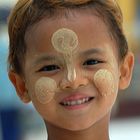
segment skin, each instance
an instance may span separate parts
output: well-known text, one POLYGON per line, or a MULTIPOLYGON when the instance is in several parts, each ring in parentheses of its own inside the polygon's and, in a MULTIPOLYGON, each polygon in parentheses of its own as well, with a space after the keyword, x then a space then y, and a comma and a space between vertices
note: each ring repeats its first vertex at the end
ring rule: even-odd
MULTIPOLYGON (((96 87, 93 83, 92 75, 102 68, 106 69, 116 75, 114 84, 117 92, 119 79, 118 57, 118 53, 114 41, 110 37, 106 25, 98 17, 94 16, 87 16, 83 17, 78 14, 80 20, 76 21, 76 25, 69 20, 67 21, 64 17, 58 21, 52 21, 48 22, 45 20, 41 21, 35 28, 37 29, 33 32, 34 28, 31 28, 30 32, 26 37, 27 46, 30 46, 28 50, 26 58, 25 69, 27 85, 29 92, 32 96, 32 101, 37 110, 45 120, 47 124, 48 129, 53 133, 54 126, 68 131, 81 131, 93 128, 99 123, 105 124, 108 119, 110 115, 110 111, 116 99, 117 93, 110 96, 108 98, 100 97, 100 93, 98 93, 98 89, 96 87), (35 63, 39 58, 47 54, 43 52, 50 52, 52 56, 57 55, 63 60, 63 55, 58 53, 54 48, 49 40, 54 32, 63 27, 73 30, 78 36, 79 40, 79 44, 80 49, 74 59, 74 65, 77 71, 77 75, 75 82, 70 82, 67 78, 67 74, 62 74, 67 72, 67 68, 64 64, 62 67, 63 70, 60 69, 49 72, 43 71, 35 73, 35 71, 40 69, 43 66, 40 66, 35 63), (34 94, 34 84, 41 76, 45 76, 54 79, 59 86, 60 86, 60 90, 56 93, 54 97, 46 106, 40 103, 34 94), (65 97, 76 92, 84 94, 95 96, 95 100, 86 108, 73 111, 66 110, 58 104, 65 97), (104 63, 97 63, 97 65, 89 65, 83 66, 83 63, 90 58, 104 61, 104 63), (82 52, 84 52, 93 48, 99 50, 95 54, 93 53, 89 58, 89 54, 81 56, 82 52), (111 61, 111 56, 109 52, 113 53, 115 58, 114 64, 110 65, 111 61), (78 75, 82 71, 89 74, 86 77, 78 75), (85 26, 91 27, 86 29, 85 26), (33 56, 37 53, 36 57, 33 56), (85 22, 89 20, 91 22, 85 22), (63 84, 63 89, 61 86, 63 84), (27 72, 30 71, 30 74, 27 72)), ((49 65, 50 61, 45 60, 40 62, 44 65, 49 65)), ((61 67, 61 61, 55 64, 61 67)), ((107 128, 103 133, 107 132, 107 128)), ((108 137, 108 133, 107 135, 104 137, 108 137)), ((99 88, 104 88, 103 86, 99 88)), ((100 138, 99 134, 97 134, 100 138)))
MULTIPOLYGON (((69 29, 65 28, 60 28, 62 29, 59 29, 55 32, 53 34, 51 39, 54 49, 59 53, 63 54, 64 60, 66 64, 68 73, 67 80, 70 80, 68 81, 72 82, 76 79, 76 75, 73 59, 73 54, 76 49, 78 46, 78 38, 75 32, 69 29)), ((41 103, 45 104, 50 102, 53 98, 57 89, 56 82, 56 81, 50 78, 45 77, 41 77, 36 83, 35 86, 35 92, 37 97, 40 102, 41 103)), ((115 92, 114 89, 114 78, 112 74, 112 73, 105 69, 99 69, 95 74, 93 79, 93 83, 95 83, 95 85, 100 92, 102 96, 107 96, 115 92)))
POLYGON ((56 50, 57 51, 63 54, 64 60, 67 66, 68 75, 67 78, 69 81, 74 81, 76 78, 76 71, 73 64, 73 59, 74 51, 75 53, 77 46, 78 48, 78 38, 75 32, 69 29, 63 28, 58 30, 53 34, 52 39, 52 44, 53 46, 56 50))
MULTIPOLYGON (((38 80, 37 81, 35 85, 35 91, 37 98, 40 103, 45 104, 51 102, 51 101, 54 97, 56 92, 57 92, 57 88, 56 81, 50 78, 44 77, 42 77, 38 80)), ((114 88, 114 83, 115 83, 112 73, 105 69, 101 69, 99 70, 94 74, 93 83, 95 83, 95 85, 99 91, 99 92, 101 95, 102 96, 108 96, 114 93, 115 93, 114 88)))
MULTIPOLYGON (((72 30, 64 28, 57 30, 52 36, 52 44, 54 48, 57 52, 62 54, 64 58, 64 61, 67 67, 68 74, 67 76, 67 80, 71 81, 71 82, 75 80, 76 78, 76 73, 75 69, 73 65, 73 59, 72 59, 74 51, 75 51, 78 46, 78 38, 76 34, 72 30)), ((38 101, 43 104, 49 103, 53 98, 57 89, 56 81, 50 78, 46 77, 42 77, 36 82, 35 87, 35 91, 38 101)))
POLYGON ((115 81, 114 80, 114 75, 113 77, 112 73, 105 69, 101 69, 97 71, 94 76, 93 81, 98 89, 99 91, 100 94, 101 92, 101 96, 108 96, 115 93, 117 92, 114 90, 114 85, 115 81))
MULTIPOLYGON (((65 28, 60 28, 62 29, 59 29, 55 32, 53 34, 51 39, 53 47, 57 52, 62 54, 63 55, 65 64, 66 64, 68 73, 67 78, 65 81, 70 80, 68 81, 72 82, 76 79, 76 75, 73 59, 73 54, 74 52, 78 46, 78 38, 75 32, 69 29, 65 28)), ((58 85, 56 85, 56 81, 53 79, 46 77, 42 77, 36 82, 35 87, 35 92, 38 100, 43 104, 49 103, 54 97, 57 90, 58 85)), ((115 93, 114 88, 114 78, 112 74, 112 73, 105 69, 99 69, 94 75, 93 79, 93 83, 95 83, 95 85, 100 92, 101 96, 107 96, 113 94, 111 93, 115 93)), ((112 61, 112 65, 114 62, 115 61, 112 61)), ((87 78, 89 79, 88 76, 87 78)))
MULTIPOLYGON (((24 70, 24 78, 16 74, 11 72, 9 75, 11 80, 14 84, 21 99, 24 101, 24 96, 25 90, 27 90, 36 109, 43 118, 46 124, 49 140, 94 140, 92 139, 101 140, 109 140, 108 128, 110 117, 111 110, 114 103, 117 97, 118 89, 124 89, 129 85, 132 73, 133 65, 134 61, 131 53, 128 54, 123 62, 119 62, 118 56, 118 52, 116 44, 114 40, 110 36, 110 34, 106 24, 98 17, 85 11, 73 11, 74 15, 67 18, 64 17, 60 18, 47 20, 45 19, 41 21, 37 24, 31 27, 26 34, 25 38, 28 50, 26 56, 24 70), (76 72, 76 79, 73 81, 69 81, 67 77, 67 67, 64 62, 64 57, 55 50, 50 40, 54 32, 61 28, 66 28, 72 30, 77 34, 79 43, 79 50, 75 53, 77 53, 73 58, 74 65, 76 72), (49 103, 45 104, 40 103, 37 98, 35 94, 35 83, 42 77, 47 77, 55 80, 57 85, 60 87, 58 91, 55 94, 53 99, 49 103), (85 107, 75 110, 69 110, 60 105, 60 102, 65 98, 71 95, 77 94, 80 93, 87 96, 94 96, 94 100, 93 100, 85 107), (107 98, 105 96, 101 96, 105 88, 105 85, 102 83, 99 88, 97 85, 97 81, 100 80, 100 74, 96 73, 100 69, 106 70, 110 78, 110 72, 113 77, 113 84, 114 94, 110 94, 107 98), (58 66, 57 68, 50 71, 45 67, 52 64, 58 66), (95 82, 92 80, 95 74, 95 82)), ((110 82, 107 83, 106 85, 110 86, 110 82)))
POLYGON ((53 98, 56 90, 57 90, 57 86, 55 80, 54 80, 50 78, 44 77, 42 77, 38 80, 37 81, 35 85, 35 93, 37 98, 40 103, 45 104, 50 102, 53 98))

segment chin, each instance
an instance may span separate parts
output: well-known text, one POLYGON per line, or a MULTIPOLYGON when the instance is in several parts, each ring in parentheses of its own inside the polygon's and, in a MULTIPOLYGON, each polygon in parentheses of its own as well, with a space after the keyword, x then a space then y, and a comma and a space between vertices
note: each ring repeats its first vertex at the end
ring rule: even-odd
POLYGON ((72 131, 79 132, 77 131, 82 131, 86 130, 92 126, 85 126, 83 127, 77 127, 67 128, 67 130, 72 131))
POLYGON ((87 129, 94 125, 94 123, 84 121, 83 123, 79 122, 80 123, 75 123, 73 122, 69 124, 65 125, 61 126, 63 125, 60 126, 58 126, 66 130, 73 131, 82 131, 87 129))

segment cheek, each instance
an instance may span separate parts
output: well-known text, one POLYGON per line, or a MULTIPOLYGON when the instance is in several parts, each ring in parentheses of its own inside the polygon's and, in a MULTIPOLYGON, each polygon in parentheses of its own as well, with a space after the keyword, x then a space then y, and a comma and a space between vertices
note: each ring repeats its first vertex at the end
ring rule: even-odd
POLYGON ((99 70, 95 73, 93 81, 94 81, 95 85, 99 91, 101 95, 102 96, 106 96, 116 93, 115 90, 115 78, 114 78, 112 73, 109 71, 105 69, 101 69, 99 70))
POLYGON ((50 78, 44 77, 42 77, 36 82, 35 87, 35 94, 37 98, 37 99, 40 103, 45 104, 49 103, 53 98, 55 94, 55 92, 57 88, 56 82, 52 79, 50 78))

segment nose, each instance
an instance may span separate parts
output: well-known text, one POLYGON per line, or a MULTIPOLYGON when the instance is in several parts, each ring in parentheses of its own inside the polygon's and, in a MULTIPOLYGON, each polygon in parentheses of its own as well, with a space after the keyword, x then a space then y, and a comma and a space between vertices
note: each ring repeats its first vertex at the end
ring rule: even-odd
POLYGON ((62 81, 60 83, 60 88, 64 90, 67 89, 76 89, 87 85, 88 83, 88 78, 84 77, 85 76, 79 75, 77 74, 75 79, 72 81, 71 81, 66 78, 62 79, 62 81))

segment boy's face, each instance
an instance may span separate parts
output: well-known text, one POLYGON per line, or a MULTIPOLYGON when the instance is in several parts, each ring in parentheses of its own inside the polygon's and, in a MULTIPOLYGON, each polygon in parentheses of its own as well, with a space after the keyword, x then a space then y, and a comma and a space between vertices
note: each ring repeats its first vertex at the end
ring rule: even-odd
POLYGON ((27 47, 27 52, 25 62, 25 67, 24 71, 25 77, 25 86, 32 101, 34 105, 37 110, 48 124, 52 124, 66 129, 73 130, 80 130, 85 129, 91 126, 97 122, 108 116, 117 96, 119 85, 119 81, 121 73, 120 70, 117 46, 115 42, 111 37, 107 27, 105 23, 99 18, 95 16, 91 15, 83 15, 77 13, 76 15, 67 19, 66 18, 52 19, 49 20, 45 19, 41 21, 37 24, 32 27, 26 34, 25 39, 27 47))

